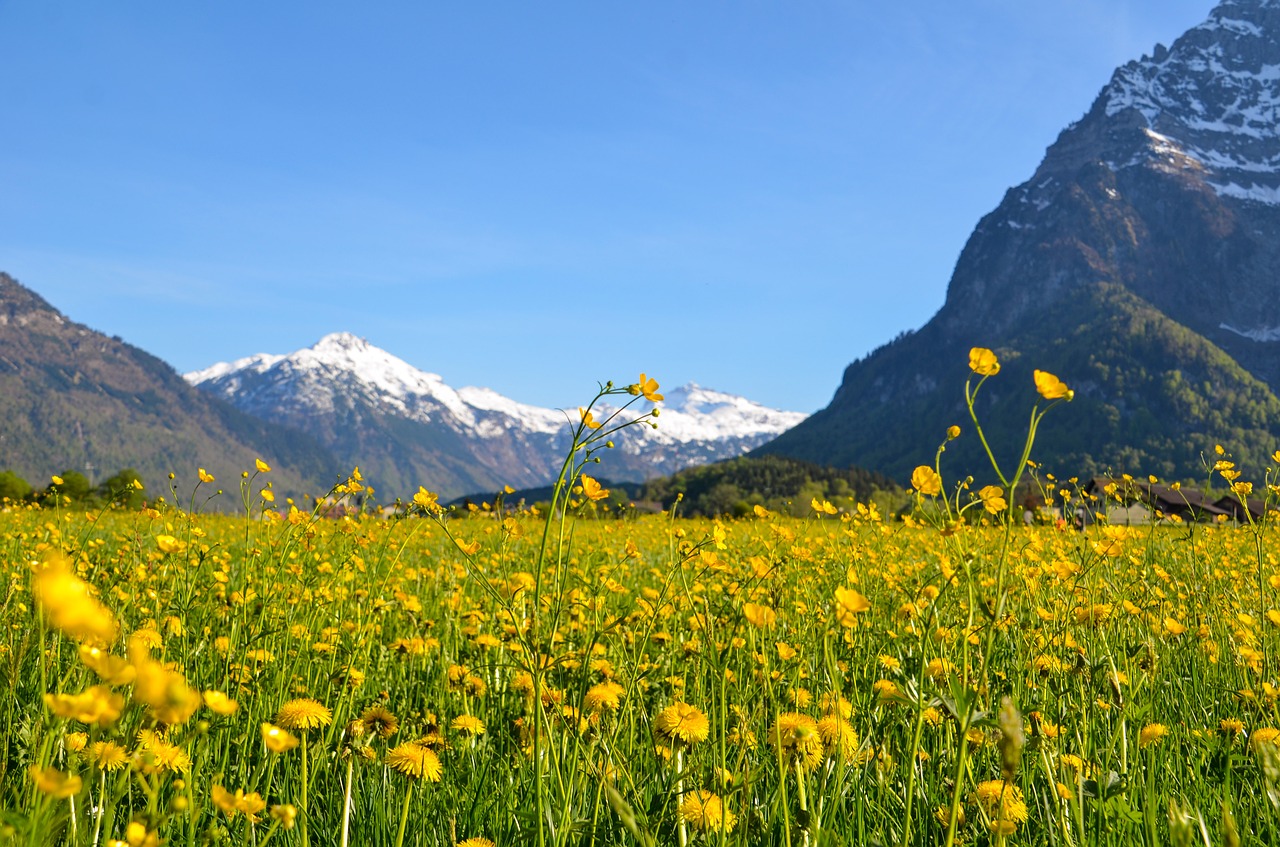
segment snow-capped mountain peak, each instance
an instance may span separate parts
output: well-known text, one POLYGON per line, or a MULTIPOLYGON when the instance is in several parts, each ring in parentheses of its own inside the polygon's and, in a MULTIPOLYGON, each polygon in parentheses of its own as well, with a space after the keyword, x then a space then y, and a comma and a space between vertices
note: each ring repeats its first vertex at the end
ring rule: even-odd
MULTIPOLYGON (((545 408, 519 402, 484 387, 451 388, 440 375, 424 371, 352 334, 340 332, 327 335, 311 346, 286 355, 260 354, 186 374, 188 382, 220 395, 247 412, 309 431, 342 453, 344 447, 365 470, 394 462, 397 454, 428 453, 435 468, 449 467, 452 474, 489 469, 481 478, 518 485, 546 483, 563 455, 570 429, 578 420, 577 407, 545 408), (382 457, 366 455, 369 451, 389 454, 382 457)), ((619 435, 605 474, 615 479, 643 479, 699 463, 742 454, 805 419, 805 414, 770 409, 741 397, 690 384, 666 391, 657 429, 645 426, 619 435)), ((653 407, 645 400, 633 407, 642 413, 653 407)), ((462 492, 482 487, 478 481, 463 484, 462 492)))
MULTIPOLYGON (((1169 49, 1158 45, 1153 54, 1119 67, 1098 102, 1107 117, 1117 117, 1130 110, 1138 115, 1153 139, 1152 149, 1157 167, 1195 167, 1206 171, 1206 182, 1220 195, 1272 205, 1280 204, 1280 157, 1274 153, 1274 140, 1280 136, 1280 29, 1280 4, 1272 0, 1226 0, 1213 9, 1207 19, 1178 38, 1169 49), (1175 157, 1170 162, 1161 157, 1170 152, 1175 157)), ((1152 158, 1141 154, 1119 166, 1147 164, 1152 158)))

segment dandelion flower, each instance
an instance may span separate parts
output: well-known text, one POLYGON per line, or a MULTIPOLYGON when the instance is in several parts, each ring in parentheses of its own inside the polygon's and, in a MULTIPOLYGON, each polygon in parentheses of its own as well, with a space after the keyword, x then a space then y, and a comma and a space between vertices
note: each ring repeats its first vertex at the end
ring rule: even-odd
POLYGON ((413 779, 423 779, 433 782, 440 781, 442 774, 442 766, 437 756, 431 749, 416 742, 407 742, 390 749, 385 756, 385 763, 393 769, 413 779))
POLYGON ((286 729, 295 730, 306 730, 326 726, 332 722, 332 713, 330 709, 314 699, 306 698, 297 698, 287 702, 281 707, 274 720, 276 724, 286 729))
POLYGON ((456 843, 456 847, 496 847, 495 842, 489 839, 481 837, 472 837, 456 843))
POLYGON ((88 747, 85 753, 86 760, 93 766, 108 772, 117 770, 128 764, 129 757, 124 747, 113 742, 100 741, 94 743, 88 747))
POLYGON ((802 769, 810 770, 818 766, 825 759, 825 750, 823 740, 817 723, 813 718, 800 713, 790 712, 780 714, 775 722, 770 739, 771 743, 783 758, 799 765, 802 769))
POLYGON ((1027 821, 1028 810, 1021 789, 1001 780, 990 780, 979 783, 975 788, 971 799, 993 822, 993 832, 997 831, 1003 834, 1011 834, 1018 823, 1027 821))
POLYGON ((654 729, 657 734, 672 744, 692 744, 706 740, 709 735, 709 721, 705 714, 695 707, 684 703, 675 703, 660 712, 654 721, 654 729))
POLYGON ((680 804, 679 811, 681 819, 700 831, 730 833, 736 824, 736 816, 725 808, 722 799, 714 793, 703 790, 695 790, 687 794, 680 804))
POLYGON ((359 719, 364 732, 378 735, 383 738, 388 738, 398 732, 399 722, 395 715, 380 705, 375 705, 366 709, 361 715, 359 719))
POLYGON ((1161 742, 1169 733, 1168 727, 1162 724, 1156 723, 1145 725, 1140 731, 1138 742, 1141 749, 1161 742))
POLYGON ((1272 727, 1261 727, 1252 732, 1249 739, 1249 745, 1252 751, 1256 753, 1268 748, 1273 752, 1280 752, 1280 729, 1272 727))
POLYGON ((617 711, 620 707, 621 701, 626 689, 618 683, 611 680, 591 686, 587 691, 584 697, 583 704, 588 711, 599 712, 604 710, 617 711))
POLYGON ((450 723, 453 730, 464 735, 473 736, 477 736, 485 733, 486 729, 485 725, 482 720, 472 715, 466 714, 457 717, 450 723))
POLYGON ((827 756, 851 764, 860 763, 858 753, 859 738, 852 725, 845 719, 834 713, 828 715, 817 722, 817 730, 827 756))

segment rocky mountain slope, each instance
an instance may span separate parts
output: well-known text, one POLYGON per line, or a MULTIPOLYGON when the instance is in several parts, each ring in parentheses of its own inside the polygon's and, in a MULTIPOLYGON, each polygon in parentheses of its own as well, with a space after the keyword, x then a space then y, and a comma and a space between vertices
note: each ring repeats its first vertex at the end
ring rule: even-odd
MULTIPOLYGON (((438 375, 421 370, 351 334, 335 332, 313 346, 287 355, 260 354, 185 375, 189 382, 262 419, 303 429, 352 463, 358 463, 384 499, 407 495, 423 484, 447 497, 509 485, 528 488, 553 480, 568 443, 569 425, 577 420, 577 407, 566 411, 523 404, 484 388, 452 388, 438 375)), ((624 432, 600 472, 617 481, 642 480, 705 462, 740 455, 803 420, 804 414, 767 409, 743 398, 692 385, 665 391, 658 430, 642 427, 624 432)))
MULTIPOLYGON (((10 276, 0 273, 0 470, 10 469, 39 487, 53 474, 73 469, 99 480, 126 466, 137 469, 149 487, 149 496, 168 495, 167 473, 174 472, 179 490, 190 491, 198 467, 206 467, 227 490, 235 493, 241 470, 254 468, 255 458, 263 458, 275 467, 270 478, 280 491, 324 493, 343 469, 334 457, 309 436, 270 425, 188 385, 170 366, 138 348, 72 321, 10 276)), ((227 508, 234 507, 237 498, 227 497, 227 508)))
MULTIPOLYGON (((1118 69, 1084 117, 1063 131, 1033 175, 979 222, 957 262, 942 309, 925 325, 849 366, 830 406, 762 449, 813 461, 862 465, 904 479, 913 465, 930 460, 949 423, 967 424, 962 388, 970 346, 994 347, 1010 367, 992 381, 982 411, 1007 454, 1020 445, 1028 408, 1036 400, 1029 374, 1033 367, 1055 372, 1077 390, 1077 401, 1051 416, 1037 452, 1065 474, 1118 470, 1184 477, 1201 475, 1199 454, 1220 440, 1245 459, 1261 462, 1275 447, 1280 428, 1280 98, 1280 1, 1226 0, 1175 42, 1118 69)), ((960 474, 984 467, 979 446, 970 435, 947 452, 960 474)))

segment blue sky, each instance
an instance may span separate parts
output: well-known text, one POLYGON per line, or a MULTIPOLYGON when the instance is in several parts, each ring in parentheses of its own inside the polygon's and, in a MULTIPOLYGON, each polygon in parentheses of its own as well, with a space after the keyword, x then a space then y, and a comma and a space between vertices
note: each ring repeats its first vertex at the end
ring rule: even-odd
POLYGON ((568 407, 586 400, 597 380, 631 381, 643 369, 668 386, 693 380, 782 408, 811 412, 827 404, 848 363, 927 319, 941 306, 954 262, 978 219, 1031 173, 1060 130, 1083 114, 1115 68, 1206 18, 1212 0, 986 0, 897 3, 844 2, 448 3, 60 3, 0 1, 5 71, 0 80, 4 125, 0 138, 0 266, 72 318, 144 348, 184 371, 258 352, 289 352, 339 329, 353 332, 456 385, 486 385, 523 402, 568 407))

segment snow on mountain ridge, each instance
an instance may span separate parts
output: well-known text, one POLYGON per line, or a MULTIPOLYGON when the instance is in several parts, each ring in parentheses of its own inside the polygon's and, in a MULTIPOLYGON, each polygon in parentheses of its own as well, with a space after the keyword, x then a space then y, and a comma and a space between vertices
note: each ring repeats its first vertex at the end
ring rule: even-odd
MULTIPOLYGON (((1220 3, 1204 22, 1180 36, 1169 49, 1158 46, 1153 54, 1118 68, 1100 98, 1106 117, 1114 117, 1129 109, 1140 114, 1153 141, 1150 147, 1156 167, 1181 164, 1162 161, 1171 146, 1179 155, 1213 172, 1217 178, 1205 182, 1220 195, 1271 205, 1280 205, 1280 158, 1269 153, 1280 133, 1280 3, 1262 0, 1220 3)), ((1119 166, 1126 167, 1150 161, 1140 156, 1119 166)))
MULTIPOLYGON (((259 402, 307 406, 332 411, 336 397, 343 392, 360 394, 373 403, 409 419, 428 422, 443 408, 455 429, 483 438, 498 438, 515 428, 551 436, 564 432, 577 420, 577 408, 555 409, 523 404, 487 388, 469 386, 454 390, 437 374, 426 372, 348 332, 327 334, 314 345, 287 355, 258 354, 189 373, 184 376, 193 385, 207 384, 229 399, 244 388, 246 373, 268 378, 269 387, 253 389, 263 395, 259 402)), ((624 446, 639 449, 640 443, 669 445, 747 439, 754 442, 790 428, 808 416, 802 413, 770 409, 745 398, 690 383, 667 391, 656 430, 647 428, 642 437, 624 446)), ((641 400, 638 411, 648 411, 654 405, 641 400)), ((606 417, 617 406, 602 409, 606 417)))

